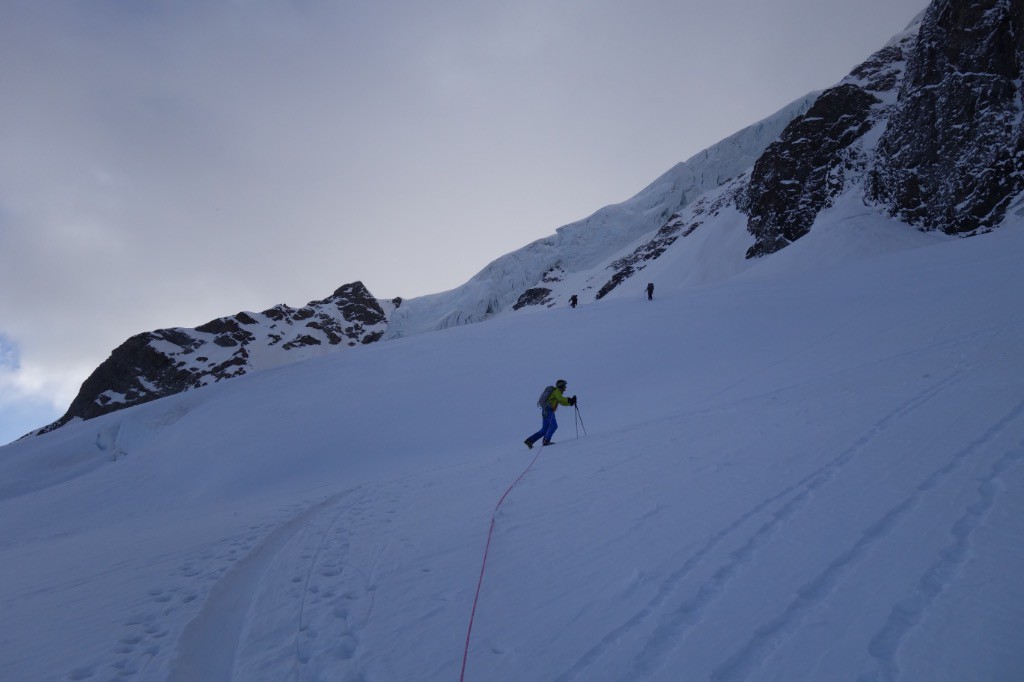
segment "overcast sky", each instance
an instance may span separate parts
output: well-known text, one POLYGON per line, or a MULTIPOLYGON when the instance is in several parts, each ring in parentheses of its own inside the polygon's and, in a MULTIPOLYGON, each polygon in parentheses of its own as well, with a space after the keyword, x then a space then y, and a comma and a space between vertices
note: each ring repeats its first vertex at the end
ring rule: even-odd
POLYGON ((428 2, 293 0, 284 3, 235 0, 7 0, 0 5, 0 428, 0 444, 60 416, 89 372, 129 335, 161 327, 194 326, 223 315, 322 298, 344 283, 361 279, 378 298, 411 297, 456 288, 492 260, 603 207, 631 197, 668 168, 810 91, 827 88, 908 24, 927 4, 924 0, 558 1, 435 0, 428 2))

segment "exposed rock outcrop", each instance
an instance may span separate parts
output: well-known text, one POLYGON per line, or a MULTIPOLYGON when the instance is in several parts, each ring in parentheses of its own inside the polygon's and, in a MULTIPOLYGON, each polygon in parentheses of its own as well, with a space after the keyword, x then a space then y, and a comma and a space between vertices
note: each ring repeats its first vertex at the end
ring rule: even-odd
POLYGON ((910 55, 897 106, 878 145, 877 161, 869 176, 868 195, 898 218, 925 229, 936 229, 951 234, 967 234, 999 224, 1012 198, 1024 188, 1024 128, 1021 121, 1024 56, 1024 0, 938 0, 931 5, 922 22, 916 47, 910 55))
POLYGON ((902 81, 906 51, 912 47, 915 34, 911 32, 900 40, 880 50, 859 66, 840 84, 823 92, 805 114, 794 119, 754 164, 748 189, 741 204, 748 216, 748 230, 756 239, 746 254, 748 258, 766 255, 779 250, 807 233, 820 211, 829 206, 840 193, 863 178, 871 153, 871 143, 863 138, 867 133, 884 120, 895 101, 896 90, 902 81))
POLYGON ((279 305, 259 313, 242 313, 216 319, 192 329, 182 328, 162 329, 133 336, 116 349, 86 380, 65 415, 39 432, 45 432, 63 425, 74 419, 89 419, 120 409, 241 375, 256 370, 302 359, 324 348, 371 343, 381 338, 387 325, 387 317, 383 309, 360 281, 340 287, 330 296, 297 309, 279 305))
POLYGON ((807 233, 819 213, 848 188, 862 185, 864 199, 898 219, 923 229, 967 236, 999 224, 1013 198, 1024 189, 1024 126, 1022 122, 1022 82, 1024 78, 1024 0, 936 0, 925 12, 919 26, 860 65, 841 84, 824 92, 804 116, 796 118, 755 163, 744 207, 749 216, 748 229, 755 239, 746 256, 753 257, 771 254, 807 233))

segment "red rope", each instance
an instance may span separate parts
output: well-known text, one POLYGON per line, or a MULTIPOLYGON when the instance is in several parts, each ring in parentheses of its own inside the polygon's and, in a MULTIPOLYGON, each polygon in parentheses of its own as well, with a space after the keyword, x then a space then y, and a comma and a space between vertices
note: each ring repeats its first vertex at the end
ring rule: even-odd
POLYGON ((495 523, 495 515, 509 493, 526 474, 537 460, 543 447, 543 445, 530 463, 504 493, 497 503, 491 515, 490 526, 485 546, 481 568, 468 626, 460 677, 460 682, 464 682, 465 673, 468 657, 468 653, 472 629, 482 584, 495 523))

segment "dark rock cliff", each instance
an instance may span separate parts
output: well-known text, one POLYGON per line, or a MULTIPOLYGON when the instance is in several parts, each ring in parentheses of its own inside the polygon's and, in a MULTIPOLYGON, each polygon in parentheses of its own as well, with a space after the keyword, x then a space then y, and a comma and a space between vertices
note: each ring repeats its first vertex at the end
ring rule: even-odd
POLYGON ((1024 188, 1021 171, 1024 142, 1021 121, 1021 85, 1024 60, 1024 0, 937 0, 927 10, 899 95, 899 102, 878 145, 877 161, 869 176, 868 195, 898 218, 925 229, 938 229, 950 234, 971 233, 1000 223, 1011 198, 1024 188))
POLYGON ((808 232, 820 211, 829 206, 839 194, 863 176, 870 154, 870 145, 863 140, 866 133, 885 119, 902 79, 906 51, 912 48, 914 37, 910 35, 878 51, 856 68, 838 85, 823 92, 805 115, 795 118, 757 161, 752 169, 750 183, 740 205, 748 215, 748 229, 756 241, 747 251, 747 258, 762 256, 779 250, 808 232))
POLYGON ((824 92, 806 114, 795 119, 757 161, 751 174, 748 197, 748 228, 756 240, 747 253, 748 258, 774 252, 807 233, 817 215, 843 188, 842 168, 852 143, 869 131, 871 107, 881 101, 860 87, 850 84, 842 84, 824 92))
POLYGON ((1024 54, 1024 0, 936 0, 925 13, 918 29, 872 56, 837 87, 826 90, 804 116, 796 118, 756 162, 742 207, 748 214, 748 229, 755 239, 746 256, 755 257, 770 254, 806 234, 819 214, 844 190, 861 185, 864 200, 901 220, 924 230, 941 230, 949 234, 970 235, 999 224, 1014 196, 1024 190, 1024 128, 1021 121, 1024 54))

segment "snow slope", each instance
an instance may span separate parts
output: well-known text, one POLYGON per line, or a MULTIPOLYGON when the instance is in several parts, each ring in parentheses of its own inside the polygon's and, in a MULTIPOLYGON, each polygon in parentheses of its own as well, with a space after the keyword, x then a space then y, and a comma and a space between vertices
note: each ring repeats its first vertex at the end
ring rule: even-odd
POLYGON ((318 358, 148 403, 0 448, 0 680, 457 680, 490 516, 498 499, 534 457, 520 442, 539 425, 533 402, 543 385, 564 376, 586 422, 577 439, 573 412, 562 409, 556 447, 545 449, 499 509, 467 659, 466 680, 1018 680, 1024 677, 1024 324, 1017 296, 1023 285, 1024 225, 965 240, 921 233, 843 202, 804 240, 737 273, 735 264, 677 249, 649 266, 659 285, 653 303, 626 294, 574 309, 539 309, 318 358), (729 278, 691 279, 695 264, 729 278))
POLYGON ((536 241, 493 261, 466 283, 450 291, 408 299, 391 315, 385 338, 390 339, 482 321, 509 309, 526 289, 538 283, 547 272, 557 272, 560 277, 586 274, 596 265, 640 238, 647 238, 666 223, 672 215, 705 193, 715 189, 748 170, 767 147, 796 116, 805 113, 820 93, 813 92, 791 103, 768 117, 730 136, 671 168, 633 197, 622 203, 606 206, 587 218, 558 228, 555 235, 536 241))

